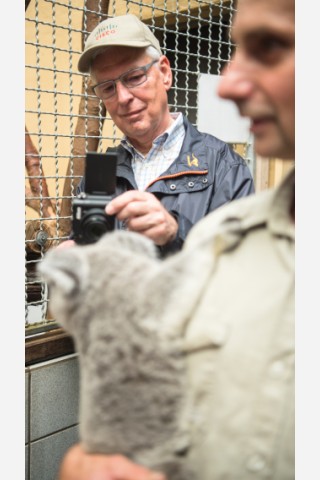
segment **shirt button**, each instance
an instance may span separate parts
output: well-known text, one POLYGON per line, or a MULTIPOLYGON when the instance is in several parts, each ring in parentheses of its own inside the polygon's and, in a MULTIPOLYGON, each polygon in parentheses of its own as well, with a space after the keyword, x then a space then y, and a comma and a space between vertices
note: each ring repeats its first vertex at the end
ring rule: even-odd
POLYGON ((176 185, 175 184, 171 184, 170 187, 171 190, 175 190, 176 189, 176 185))
POLYGON ((188 181, 188 185, 191 189, 194 185, 194 182, 190 181, 189 183, 188 181))
POLYGON ((263 457, 257 454, 254 454, 248 459, 247 464, 247 469, 252 472, 256 472, 260 471, 264 469, 266 465, 265 461, 263 457))
POLYGON ((207 182, 208 184, 208 180, 209 179, 206 178, 202 179, 202 183, 206 184, 207 182))

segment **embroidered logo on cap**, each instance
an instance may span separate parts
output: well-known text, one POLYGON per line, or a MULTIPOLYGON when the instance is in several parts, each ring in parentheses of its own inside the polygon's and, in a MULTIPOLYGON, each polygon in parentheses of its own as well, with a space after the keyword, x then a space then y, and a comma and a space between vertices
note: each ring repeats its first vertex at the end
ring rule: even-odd
POLYGON ((115 24, 107 24, 109 25, 104 25, 101 27, 99 27, 95 37, 95 41, 99 41, 100 39, 105 37, 111 34, 115 34, 116 33, 117 25, 115 24))

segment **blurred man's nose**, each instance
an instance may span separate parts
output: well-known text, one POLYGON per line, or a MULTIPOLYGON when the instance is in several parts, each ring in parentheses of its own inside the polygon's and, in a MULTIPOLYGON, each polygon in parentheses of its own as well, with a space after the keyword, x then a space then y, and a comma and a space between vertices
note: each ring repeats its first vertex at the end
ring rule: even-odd
POLYGON ((249 77, 245 74, 244 70, 239 68, 237 62, 233 60, 224 70, 221 77, 220 82, 217 89, 217 93, 221 98, 233 100, 239 100, 247 97, 251 92, 253 87, 252 82, 249 77))

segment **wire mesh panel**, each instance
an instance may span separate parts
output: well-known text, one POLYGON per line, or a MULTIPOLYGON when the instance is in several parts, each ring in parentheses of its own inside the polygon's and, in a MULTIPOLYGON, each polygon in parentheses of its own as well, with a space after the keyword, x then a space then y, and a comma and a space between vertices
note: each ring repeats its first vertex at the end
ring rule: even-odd
POLYGON ((26 0, 25 28, 26 36, 26 85, 26 139, 25 160, 26 182, 25 299, 26 311, 25 325, 27 334, 50 328, 55 324, 48 308, 48 293, 45 286, 37 276, 36 267, 47 250, 68 238, 71 226, 71 202, 84 169, 84 159, 88 151, 103 152, 109 146, 116 146, 122 137, 100 101, 93 95, 89 76, 78 72, 77 63, 87 36, 100 21, 111 16, 133 13, 148 24, 162 46, 162 51, 169 58, 173 73, 173 85, 169 93, 170 110, 185 113, 191 122, 197 125, 198 78, 201 73, 220 75, 223 66, 229 61, 233 47, 230 38, 229 28, 235 8, 235 1, 155 0, 151 1, 81 0, 26 0))

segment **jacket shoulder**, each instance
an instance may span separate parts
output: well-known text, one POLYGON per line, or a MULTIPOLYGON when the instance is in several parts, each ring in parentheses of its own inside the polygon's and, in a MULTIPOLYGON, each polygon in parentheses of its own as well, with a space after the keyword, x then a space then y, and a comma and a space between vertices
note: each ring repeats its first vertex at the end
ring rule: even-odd
POLYGON ((206 158, 210 159, 209 164, 214 160, 214 164, 215 166, 217 161, 219 164, 223 165, 228 169, 233 166, 244 166, 249 171, 246 161, 233 149, 231 145, 209 133, 199 131, 195 125, 193 125, 184 115, 183 119, 185 131, 186 133, 184 142, 182 148, 182 152, 188 152, 192 149, 198 153, 201 152, 206 158))

